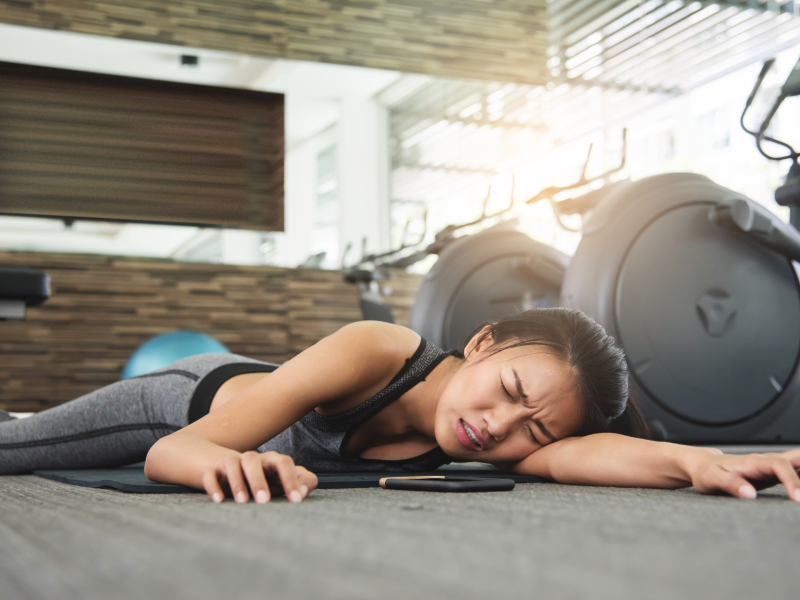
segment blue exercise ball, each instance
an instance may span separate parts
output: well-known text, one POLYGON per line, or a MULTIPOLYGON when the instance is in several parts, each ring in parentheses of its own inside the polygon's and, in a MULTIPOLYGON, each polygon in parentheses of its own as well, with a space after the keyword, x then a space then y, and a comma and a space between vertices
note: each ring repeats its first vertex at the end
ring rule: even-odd
POLYGON ((195 331, 179 331, 166 332, 156 336, 143 343, 131 356, 126 364, 122 373, 121 380, 142 375, 167 366, 180 359, 191 356, 206 353, 229 353, 228 349, 221 343, 212 337, 195 331))

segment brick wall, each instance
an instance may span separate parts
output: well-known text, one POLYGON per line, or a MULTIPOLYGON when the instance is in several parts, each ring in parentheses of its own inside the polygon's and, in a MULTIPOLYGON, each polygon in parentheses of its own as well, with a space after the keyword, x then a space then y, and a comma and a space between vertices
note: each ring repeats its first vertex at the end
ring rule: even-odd
MULTIPOLYGON (((0 323, 0 408, 19 412, 43 410, 118 380, 127 359, 140 344, 157 334, 176 329, 192 329, 215 337, 233 352, 261 360, 281 363, 346 324, 361 319, 356 287, 343 282, 339 271, 220 265, 95 256, 0 252, 0 265, 41 268, 51 276, 53 297, 40 307, 29 309, 27 321, 0 323)), ((421 277, 398 272, 389 282, 394 291, 387 301, 394 307, 399 323, 405 324, 421 277)))

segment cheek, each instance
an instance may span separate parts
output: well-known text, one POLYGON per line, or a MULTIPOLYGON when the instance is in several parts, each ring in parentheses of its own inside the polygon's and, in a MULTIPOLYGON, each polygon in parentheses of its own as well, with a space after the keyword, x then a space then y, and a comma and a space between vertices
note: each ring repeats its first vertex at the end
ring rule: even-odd
POLYGON ((454 378, 443 392, 439 400, 437 412, 459 412, 469 405, 473 396, 470 392, 470 388, 467 381, 466 383, 463 378, 454 378))
POLYGON ((482 409, 493 400, 497 399, 500 388, 498 383, 493 386, 493 379, 475 369, 471 370, 467 369, 466 372, 459 373, 450 383, 442 398, 448 406, 467 409, 472 408, 482 409))

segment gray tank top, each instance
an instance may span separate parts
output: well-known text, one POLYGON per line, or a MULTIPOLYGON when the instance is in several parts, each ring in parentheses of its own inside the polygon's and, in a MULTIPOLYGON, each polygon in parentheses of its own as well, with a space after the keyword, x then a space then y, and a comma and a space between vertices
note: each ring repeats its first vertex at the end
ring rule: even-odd
POLYGON ((274 451, 291 456, 296 463, 316 472, 410 471, 416 472, 433 470, 452 461, 439 447, 416 457, 402 460, 378 460, 347 456, 345 450, 350 437, 359 426, 422 381, 444 359, 451 354, 422 339, 418 348, 411 358, 407 359, 402 369, 385 388, 363 403, 343 413, 331 416, 324 416, 312 410, 297 422, 258 448, 258 452, 274 451))
MULTIPOLYGON (((269 441, 258 448, 257 452, 273 451, 293 457, 294 462, 316 472, 410 471, 416 472, 433 470, 452 461, 439 447, 414 458, 393 461, 366 459, 346 455, 345 450, 350 437, 359 426, 423 380, 445 358, 451 354, 422 339, 419 346, 400 371, 385 388, 363 403, 344 413, 326 417, 313 410, 269 441)), ((188 411, 188 422, 192 423, 207 414, 216 391, 228 379, 239 374, 274 371, 279 366, 231 354, 205 354, 192 358, 192 370, 199 378, 188 411)))

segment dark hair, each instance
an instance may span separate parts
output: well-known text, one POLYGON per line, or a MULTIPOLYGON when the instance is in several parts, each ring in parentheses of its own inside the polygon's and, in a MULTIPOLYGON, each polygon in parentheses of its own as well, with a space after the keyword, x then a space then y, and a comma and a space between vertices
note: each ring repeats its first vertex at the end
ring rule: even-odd
POLYGON ((494 323, 478 338, 478 344, 491 335, 493 342, 491 355, 510 348, 525 346, 545 346, 556 357, 569 365, 575 374, 576 384, 584 400, 582 426, 576 435, 610 432, 647 439, 652 438, 643 415, 628 393, 628 371, 623 350, 612 336, 608 335, 602 326, 579 310, 560 308, 543 308, 522 312, 494 323))

